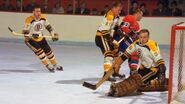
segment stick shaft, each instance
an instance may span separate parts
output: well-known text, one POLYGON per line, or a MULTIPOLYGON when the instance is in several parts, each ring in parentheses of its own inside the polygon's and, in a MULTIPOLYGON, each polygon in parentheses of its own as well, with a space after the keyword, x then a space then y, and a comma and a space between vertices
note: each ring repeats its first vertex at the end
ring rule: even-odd
MULTIPOLYGON (((30 34, 26 35, 21 33, 18 33, 14 31, 9 27, 8 28, 9 30, 12 34, 16 36, 20 36, 25 37, 25 36, 32 37, 32 35, 30 34)), ((42 36, 38 36, 40 37, 47 38, 52 38, 52 36, 46 35, 42 36)))

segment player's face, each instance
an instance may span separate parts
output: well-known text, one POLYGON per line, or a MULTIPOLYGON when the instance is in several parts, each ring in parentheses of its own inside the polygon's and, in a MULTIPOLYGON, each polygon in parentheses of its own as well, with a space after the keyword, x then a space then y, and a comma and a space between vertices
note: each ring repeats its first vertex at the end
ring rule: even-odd
POLYGON ((149 36, 147 32, 143 32, 145 33, 140 33, 139 36, 139 41, 141 45, 145 45, 148 41, 149 40, 149 36))
POLYGON ((115 8, 114 6, 113 11, 114 16, 117 16, 121 13, 122 7, 120 6, 116 7, 115 8))
POLYGON ((35 18, 39 19, 41 15, 41 9, 39 8, 35 8, 33 12, 33 13, 35 17, 35 18))
POLYGON ((138 12, 137 15, 137 19, 135 20, 140 21, 141 20, 143 16, 143 12, 138 12))

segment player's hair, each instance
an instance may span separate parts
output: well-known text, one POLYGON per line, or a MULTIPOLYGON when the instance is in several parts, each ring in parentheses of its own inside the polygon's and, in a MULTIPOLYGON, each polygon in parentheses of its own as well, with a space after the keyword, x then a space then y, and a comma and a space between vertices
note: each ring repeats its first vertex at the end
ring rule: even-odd
POLYGON ((113 3, 111 7, 111 8, 120 7, 122 6, 122 3, 120 1, 117 1, 113 2, 113 3))
POLYGON ((145 2, 144 4, 143 2, 141 5, 140 3, 140 8, 144 6, 145 8, 146 6, 145 2))
POLYGON ((148 36, 150 36, 150 33, 148 29, 141 29, 139 32, 139 34, 144 33, 148 33, 148 36))
POLYGON ((139 3, 135 0, 131 2, 131 6, 132 5, 136 3, 137 4, 139 3))
POLYGON ((40 8, 41 10, 41 6, 37 5, 35 5, 32 10, 33 12, 36 8, 40 8))
POLYGON ((144 12, 140 9, 136 9, 133 13, 134 14, 138 13, 142 13, 144 12))

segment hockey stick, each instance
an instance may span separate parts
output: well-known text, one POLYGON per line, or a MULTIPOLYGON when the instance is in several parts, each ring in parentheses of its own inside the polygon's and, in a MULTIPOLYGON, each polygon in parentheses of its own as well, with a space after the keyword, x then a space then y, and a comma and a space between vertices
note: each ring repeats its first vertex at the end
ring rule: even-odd
POLYGON ((95 90, 101 85, 113 74, 114 70, 111 68, 101 80, 99 80, 97 84, 93 84, 86 82, 83 83, 83 86, 93 90, 95 90))
MULTIPOLYGON (((9 27, 8 28, 8 29, 13 35, 18 36, 26 36, 31 37, 33 36, 29 34, 27 35, 20 33, 18 33, 14 31, 9 27)), ((52 36, 38 36, 41 37, 48 38, 52 38, 52 36)))
MULTIPOLYGON (((93 84, 86 82, 83 83, 83 86, 93 90, 95 90, 107 80, 114 72, 113 68, 111 67, 110 69, 103 78, 98 81, 98 83, 94 84, 93 84)), ((121 39, 120 39, 118 43, 120 43, 126 38, 124 37, 121 39)))

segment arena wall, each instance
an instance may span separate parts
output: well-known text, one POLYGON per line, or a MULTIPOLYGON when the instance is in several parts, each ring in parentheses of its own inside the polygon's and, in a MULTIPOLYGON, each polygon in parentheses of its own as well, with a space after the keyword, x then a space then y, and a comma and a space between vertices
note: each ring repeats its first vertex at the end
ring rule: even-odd
MULTIPOLYGON (((54 28, 56 32, 60 34, 60 37, 61 41, 65 41, 82 42, 94 42, 94 38, 96 33, 96 30, 98 26, 101 22, 102 16, 94 16, 74 15, 59 15, 47 14, 46 16, 54 28)), ((170 41, 171 27, 174 23, 182 22, 185 21, 185 17, 176 18, 178 17, 144 17, 140 22, 141 28, 146 28, 150 30, 151 34, 151 38, 158 42, 159 44, 164 45, 169 45, 170 41)), ((25 18, 32 14, 26 13, 20 13, 4 12, 0 12, 0 18, 1 16, 0 23, 1 23, 0 28, 1 32, 0 33, 0 38, 13 39, 20 38, 22 37, 18 37, 12 36, 12 34, 8 31, 7 27, 9 26, 16 31, 20 32, 23 27, 25 18)), ((45 31, 44 34, 49 34, 49 33, 45 31)))

